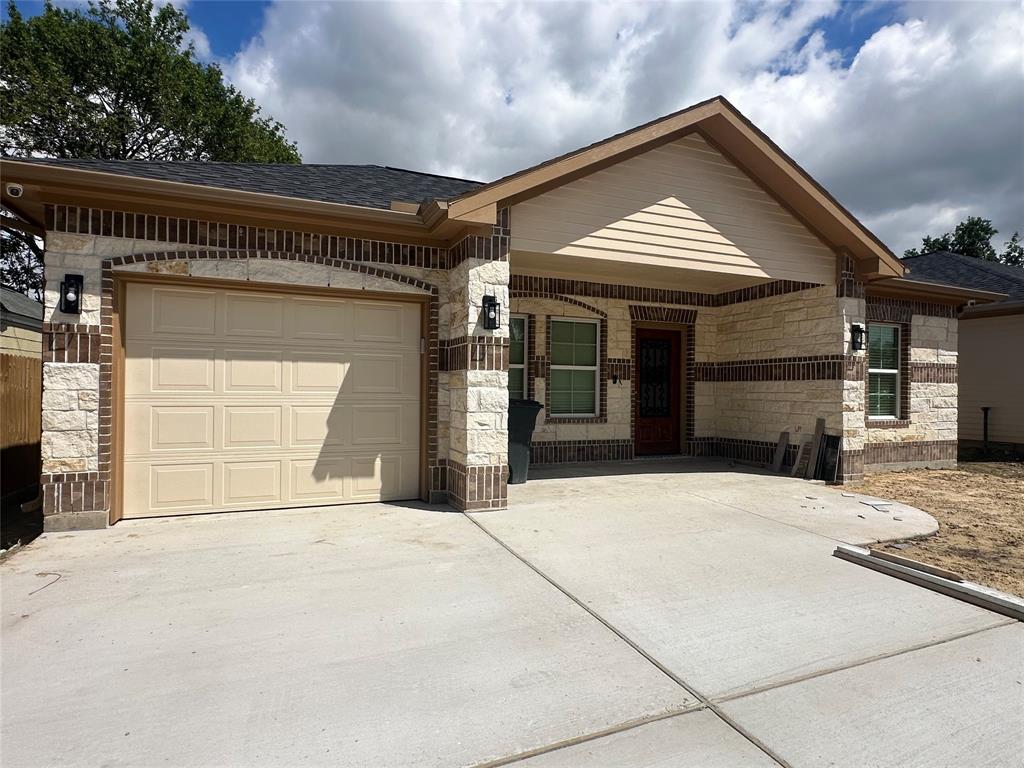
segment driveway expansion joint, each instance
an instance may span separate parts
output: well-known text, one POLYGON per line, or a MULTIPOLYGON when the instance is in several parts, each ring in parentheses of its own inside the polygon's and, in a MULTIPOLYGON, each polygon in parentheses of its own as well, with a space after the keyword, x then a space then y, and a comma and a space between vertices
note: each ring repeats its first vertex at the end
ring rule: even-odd
POLYGON ((723 704, 766 692, 782 688, 893 658, 914 653, 1005 627, 1020 622, 1010 617, 984 627, 977 628, 923 643, 857 660, 846 664, 830 667, 810 673, 757 687, 713 697, 710 701, 715 704, 723 704))
MULTIPOLYGON (((749 742, 782 768, 794 767, 720 709, 716 703, 686 682, 584 602, 503 541, 469 513, 462 512, 466 518, 500 546, 592 617, 699 702, 701 706, 696 709, 706 709, 714 714, 730 728, 749 742)), ((620 727, 617 732, 629 730, 643 724, 638 722, 634 725, 620 727)), ((567 744, 542 748, 545 753, 571 744, 567 744)), ((503 765, 508 763, 499 762, 485 765, 503 765)), ((509 757, 508 762, 523 759, 509 757)), ((591 738, 597 738, 608 734, 601 733, 591 738)), ((591 737, 581 737, 583 741, 590 741, 591 737)))

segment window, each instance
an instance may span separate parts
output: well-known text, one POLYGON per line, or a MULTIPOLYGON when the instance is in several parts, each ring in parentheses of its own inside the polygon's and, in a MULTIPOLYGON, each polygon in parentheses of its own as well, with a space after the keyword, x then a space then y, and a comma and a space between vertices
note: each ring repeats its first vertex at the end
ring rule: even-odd
POLYGON ((900 407, 899 397, 900 381, 899 361, 900 357, 900 333, 898 325, 868 324, 868 419, 899 419, 900 407))
POLYGON ((547 409, 550 414, 564 416, 597 416, 599 326, 597 321, 552 319, 550 323, 550 371, 547 389, 547 409))
POLYGON ((522 315, 512 315, 509 322, 510 338, 510 354, 508 387, 510 399, 525 399, 527 395, 526 388, 527 327, 527 317, 522 315))

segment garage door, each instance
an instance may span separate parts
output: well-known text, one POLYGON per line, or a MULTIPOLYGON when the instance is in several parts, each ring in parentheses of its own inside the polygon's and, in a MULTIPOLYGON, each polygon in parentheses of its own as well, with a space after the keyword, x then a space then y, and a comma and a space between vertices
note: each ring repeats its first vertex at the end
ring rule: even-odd
POLYGON ((420 381, 420 306, 412 303, 138 283, 128 285, 125 331, 124 517, 135 517, 230 510, 259 509, 416 498, 419 492, 420 381))

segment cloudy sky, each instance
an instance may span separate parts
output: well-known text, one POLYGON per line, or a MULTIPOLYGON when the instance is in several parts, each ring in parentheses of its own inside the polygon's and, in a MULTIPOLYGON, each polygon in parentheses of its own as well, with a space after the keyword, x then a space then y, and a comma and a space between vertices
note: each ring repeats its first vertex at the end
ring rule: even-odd
POLYGON ((1002 237, 1024 227, 1024 12, 1020 2, 806 3, 574 3, 228 2, 192 0, 185 6, 196 28, 193 38, 202 57, 219 62, 230 79, 289 129, 306 162, 376 163, 484 180, 492 179, 718 94, 726 96, 898 252, 917 243, 923 233, 940 234, 968 214, 992 218, 1002 237))

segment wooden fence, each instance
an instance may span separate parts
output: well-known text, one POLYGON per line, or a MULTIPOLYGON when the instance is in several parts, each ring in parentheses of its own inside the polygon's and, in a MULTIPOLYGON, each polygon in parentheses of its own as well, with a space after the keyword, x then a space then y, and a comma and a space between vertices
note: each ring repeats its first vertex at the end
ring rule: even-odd
POLYGON ((38 484, 40 473, 42 367, 41 358, 4 354, 0 356, 0 495, 38 484))

